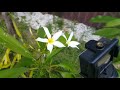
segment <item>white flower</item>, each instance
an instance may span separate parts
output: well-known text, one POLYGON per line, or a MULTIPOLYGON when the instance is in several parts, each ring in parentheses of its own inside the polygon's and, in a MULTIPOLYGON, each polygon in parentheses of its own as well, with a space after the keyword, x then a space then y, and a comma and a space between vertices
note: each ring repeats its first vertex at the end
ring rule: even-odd
POLYGON ((68 40, 67 39, 65 35, 63 35, 63 37, 67 40, 66 44, 68 45, 68 47, 76 48, 80 49, 76 46, 80 44, 79 42, 75 41, 71 41, 73 36, 73 32, 72 31, 68 39, 68 40))
POLYGON ((51 54, 53 47, 53 45, 59 47, 59 48, 64 47, 65 47, 61 42, 57 41, 56 40, 62 35, 62 31, 56 32, 52 37, 51 35, 48 29, 49 28, 43 27, 44 30, 47 36, 47 38, 41 38, 39 37, 35 40, 42 42, 47 43, 47 48, 50 52, 51 54))

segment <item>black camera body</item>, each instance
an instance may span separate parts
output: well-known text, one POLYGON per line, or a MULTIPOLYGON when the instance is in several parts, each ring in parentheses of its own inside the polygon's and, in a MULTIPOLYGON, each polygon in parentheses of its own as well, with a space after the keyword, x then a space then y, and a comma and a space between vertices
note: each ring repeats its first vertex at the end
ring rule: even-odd
POLYGON ((101 38, 100 40, 96 41, 97 40, 92 40, 88 41, 85 45, 85 47, 87 50, 81 53, 80 57, 79 55, 80 63, 80 67, 81 71, 80 73, 82 77, 87 78, 114 78, 118 77, 118 74, 115 68, 112 63, 113 62, 113 58, 118 56, 119 50, 118 41, 119 43, 118 39, 114 39, 110 40, 105 38, 101 38))

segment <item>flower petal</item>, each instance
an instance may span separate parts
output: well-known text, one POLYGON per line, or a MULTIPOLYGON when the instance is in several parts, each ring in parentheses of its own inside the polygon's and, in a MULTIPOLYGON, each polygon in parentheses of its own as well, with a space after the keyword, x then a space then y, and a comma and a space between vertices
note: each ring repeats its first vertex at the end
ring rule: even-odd
POLYGON ((66 39, 67 42, 67 36, 66 38, 65 34, 61 35, 66 39))
POLYGON ((48 42, 48 39, 44 38, 40 38, 40 37, 35 40, 37 41, 44 42, 48 42))
POLYGON ((53 47, 53 45, 48 43, 47 46, 47 50, 51 51, 50 52, 51 54, 53 47))
POLYGON ((51 35, 47 27, 43 27, 44 30, 48 38, 51 38, 51 35))
POLYGON ((62 31, 58 31, 60 32, 56 32, 53 36, 52 38, 55 40, 56 40, 62 35, 62 31))
POLYGON ((68 48, 69 46, 73 48, 77 48, 80 49, 76 46, 80 44, 79 43, 75 41, 71 41, 70 43, 69 41, 68 48))
POLYGON ((74 45, 79 45, 80 43, 76 41, 71 41, 70 43, 74 45))
POLYGON ((56 41, 52 44, 58 47, 66 47, 61 43, 62 42, 56 41))
POLYGON ((70 42, 73 36, 73 32, 72 31, 67 41, 68 42, 70 42))

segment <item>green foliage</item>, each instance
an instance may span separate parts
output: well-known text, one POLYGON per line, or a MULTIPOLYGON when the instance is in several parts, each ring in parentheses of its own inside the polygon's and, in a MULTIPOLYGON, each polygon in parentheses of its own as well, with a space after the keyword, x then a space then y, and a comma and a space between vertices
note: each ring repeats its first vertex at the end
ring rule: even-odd
MULTIPOLYGON (((43 28, 39 28, 37 31, 37 36, 41 38, 45 38, 46 36, 45 32, 43 28)), ((46 48, 46 43, 38 42, 42 51, 46 48)))
POLYGON ((28 50, 21 45, 22 44, 18 42, 15 38, 10 35, 6 33, 0 28, 0 43, 9 48, 15 52, 16 52, 26 57, 28 57, 32 58, 32 56, 28 50))
POLYGON ((62 19, 58 19, 56 22, 57 25, 58 23, 58 26, 61 30, 63 27, 64 23, 62 19))
POLYGON ((43 38, 45 38, 46 35, 43 28, 39 28, 37 31, 37 36, 43 38))
POLYGON ((58 49, 54 49, 51 54, 50 52, 47 56, 47 60, 50 60, 62 50, 65 48, 60 48, 58 49))
POLYGON ((81 51, 76 49, 68 48, 66 48, 62 50, 63 51, 57 54, 57 55, 53 57, 54 61, 53 64, 57 64, 58 65, 60 69, 59 68, 60 73, 62 71, 63 72, 67 72, 71 75, 73 76, 71 77, 80 77, 79 72, 80 74, 80 71, 79 58, 78 59, 80 52, 81 54, 81 51))
POLYGON ((3 30, 7 31, 7 29, 6 25, 4 21, 5 20, 0 18, 0 26, 3 30))
POLYGON ((61 63, 57 65, 65 70, 63 71, 59 71, 59 72, 62 76, 64 78, 75 78, 76 70, 74 70, 74 67, 73 69, 69 63, 61 63))
POLYGON ((73 68, 70 67, 69 63, 61 63, 59 64, 58 65, 58 66, 63 68, 68 71, 75 72, 73 68))
MULTIPOLYGON (((6 50, 6 48, 10 49, 10 51, 8 55, 7 53, 7 57, 10 57, 10 63, 9 67, 6 68, 8 69, 3 69, 3 67, 0 71, 0 78, 15 78, 22 77, 45 78, 74 78, 79 77, 79 62, 78 58, 80 51, 81 50, 78 50, 66 47, 67 48, 62 48, 54 47, 52 52, 50 54, 46 47, 46 43, 37 42, 35 39, 39 37, 43 38, 47 38, 43 28, 39 28, 36 32, 36 30, 33 30, 24 23, 21 23, 16 20, 13 16, 14 15, 10 15, 15 29, 17 34, 19 37, 15 39, 15 38, 7 33, 8 32, 2 29, 4 28, 0 28, 0 55, 0 59, 4 58, 1 56, 5 56, 3 50, 4 52, 4 47, 3 47, 4 45, 6 50)), ((54 18, 54 20, 52 24, 48 24, 47 26, 50 33, 52 34, 52 30, 55 24, 55 26, 56 30, 61 29, 62 31, 64 23, 62 19, 58 17, 59 18, 54 18)), ((62 36, 57 40, 65 44, 66 44, 66 39, 62 36)), ((65 34, 68 40, 69 35, 67 31, 65 34)), ((7 62, 7 59, 3 59, 6 60, 7 62)), ((2 63, 0 64, 5 64, 3 63, 2 63)), ((3 62, 5 62, 4 60, 3 62)))
POLYGON ((73 75, 69 72, 64 72, 60 71, 60 75, 61 74, 63 78, 73 78, 73 75))
POLYGON ((4 49, 4 46, 2 45, 0 45, 0 54, 2 54, 4 49))
POLYGON ((23 73, 27 71, 28 69, 24 67, 18 67, 20 68, 15 68, 2 70, 0 72, 0 78, 17 78, 23 73))
POLYGON ((106 22, 106 27, 113 27, 120 26, 120 19, 116 19, 112 20, 107 23, 106 22))
POLYGON ((111 38, 117 35, 120 35, 120 29, 116 28, 104 28, 97 30, 95 33, 95 35, 99 35, 104 37, 111 38))
POLYGON ((58 17, 54 17, 53 19, 53 23, 54 23, 56 28, 62 29, 64 24, 63 19, 62 19, 58 17))
MULTIPOLYGON (((66 44, 66 39, 62 36, 57 40, 63 43, 64 44, 66 44)), ((66 37, 68 39, 70 35, 68 32, 65 32, 64 34, 66 37)), ((73 36, 73 38, 74 38, 74 37, 73 36)))
POLYGON ((66 44, 66 39, 62 36, 60 37, 59 37, 58 41, 63 42, 61 43, 66 44))
POLYGON ((50 33, 52 33, 52 24, 49 24, 45 27, 47 27, 50 33))
POLYGON ((29 67, 35 63, 33 59, 32 58, 22 57, 22 59, 18 62, 20 63, 18 63, 14 66, 15 68, 24 67, 29 67))
POLYGON ((113 38, 117 36, 119 36, 120 31, 120 27, 118 27, 120 24, 120 19, 115 17, 107 16, 98 16, 91 18, 91 20, 89 21, 96 23, 104 23, 105 25, 100 29, 95 32, 96 35, 98 35, 109 38, 113 38))
POLYGON ((118 18, 109 16, 104 16, 98 15, 100 16, 92 17, 90 20, 90 22, 97 23, 107 23, 118 18))

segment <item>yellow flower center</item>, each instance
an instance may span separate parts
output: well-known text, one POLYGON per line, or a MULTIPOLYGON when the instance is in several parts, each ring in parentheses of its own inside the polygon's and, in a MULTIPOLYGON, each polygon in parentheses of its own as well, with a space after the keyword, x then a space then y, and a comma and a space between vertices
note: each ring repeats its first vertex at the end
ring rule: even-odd
POLYGON ((50 38, 48 39, 48 43, 53 44, 54 43, 54 39, 50 38))
POLYGON ((71 43, 69 42, 71 41, 65 43, 69 45, 71 43))

